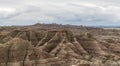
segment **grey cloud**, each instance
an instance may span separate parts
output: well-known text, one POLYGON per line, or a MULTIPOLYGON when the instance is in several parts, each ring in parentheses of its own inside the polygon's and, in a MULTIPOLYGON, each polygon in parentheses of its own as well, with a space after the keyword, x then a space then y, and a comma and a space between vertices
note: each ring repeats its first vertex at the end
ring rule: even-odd
POLYGON ((14 0, 16 1, 10 0, 0 0, 0 8, 12 8, 16 10, 14 12, 4 11, 0 11, 0 19, 5 22, 8 23, 14 23, 12 24, 16 23, 11 21, 15 21, 18 22, 23 21, 33 21, 33 23, 37 21, 44 22, 48 22, 46 23, 53 22, 63 23, 68 22, 76 22, 82 24, 84 22, 86 22, 86 24, 94 22, 99 24, 99 22, 106 22, 105 24, 110 22, 110 21, 114 23, 114 22, 118 22, 120 25, 119 20, 120 22, 120 16, 119 12, 120 10, 120 6, 118 2, 120 2, 119 0, 14 0), (7 13, 9 14, 6 14, 7 13))

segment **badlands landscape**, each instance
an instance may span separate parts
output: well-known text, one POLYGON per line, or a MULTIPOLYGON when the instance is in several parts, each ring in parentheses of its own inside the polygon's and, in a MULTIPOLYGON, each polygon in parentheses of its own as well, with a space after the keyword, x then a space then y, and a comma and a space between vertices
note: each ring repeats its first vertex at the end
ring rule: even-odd
POLYGON ((24 26, 1 26, 0 29, 0 66, 120 66, 120 30, 112 29, 108 29, 91 27, 81 26, 71 25, 51 24, 40 24, 38 23, 34 25, 24 26))

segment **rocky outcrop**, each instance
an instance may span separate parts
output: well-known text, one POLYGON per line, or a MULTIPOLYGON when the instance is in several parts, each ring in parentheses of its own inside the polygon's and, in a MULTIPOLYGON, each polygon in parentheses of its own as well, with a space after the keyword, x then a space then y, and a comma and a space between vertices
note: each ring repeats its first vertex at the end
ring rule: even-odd
POLYGON ((40 40, 44 37, 44 32, 40 32, 29 29, 25 29, 27 30, 15 30, 13 31, 8 35, 14 38, 17 37, 17 38, 21 38, 25 40, 30 41, 32 45, 36 46, 40 40))
MULTIPOLYGON (((108 43, 106 44, 103 43, 98 41, 91 33, 87 33, 78 35, 74 35, 74 33, 70 31, 66 30, 60 30, 54 31, 56 30, 50 31, 45 31, 41 32, 32 30, 30 29, 26 29, 28 30, 15 30, 11 32, 6 35, 1 35, 0 38, 1 39, 0 42, 0 63, 4 64, 2 65, 5 66, 9 66, 10 63, 14 63, 13 65, 17 62, 19 66, 23 66, 27 65, 29 66, 33 64, 33 66, 40 66, 36 64, 39 64, 48 63, 52 64, 53 63, 57 64, 58 63, 60 64, 64 62, 65 64, 70 63, 66 66, 69 66, 73 64, 74 65, 76 64, 77 66, 82 65, 87 65, 94 66, 102 64, 102 65, 109 64, 109 62, 114 62, 116 65, 115 61, 117 61, 118 62, 120 57, 119 54, 119 50, 116 49, 120 49, 118 44, 111 43, 110 46, 108 43)), ((63 64, 62 66, 64 66, 63 64)))

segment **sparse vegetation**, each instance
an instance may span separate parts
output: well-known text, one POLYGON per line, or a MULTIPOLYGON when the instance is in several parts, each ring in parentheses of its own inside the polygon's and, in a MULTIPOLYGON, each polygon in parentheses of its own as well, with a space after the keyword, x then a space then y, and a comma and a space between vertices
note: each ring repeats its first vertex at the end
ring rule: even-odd
POLYGON ((70 65, 78 66, 94 66, 98 65, 105 66, 107 65, 120 66, 120 43, 119 39, 120 40, 119 30, 110 30, 99 28, 88 27, 82 26, 65 25, 51 24, 34 24, 36 25, 26 26, 22 26, 0 27, 0 66, 49 66, 53 65, 62 66, 72 66, 70 65), (100 58, 103 57, 105 58, 100 58))

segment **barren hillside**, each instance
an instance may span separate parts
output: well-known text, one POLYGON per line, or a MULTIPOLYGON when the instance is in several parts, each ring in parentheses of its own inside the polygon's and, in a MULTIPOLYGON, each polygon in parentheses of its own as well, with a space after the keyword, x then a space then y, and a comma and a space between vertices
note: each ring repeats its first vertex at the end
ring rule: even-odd
POLYGON ((16 26, 0 27, 0 66, 53 66, 51 65, 56 66, 120 66, 120 38, 119 30, 114 30, 98 28, 89 27, 81 26, 66 25, 48 24, 34 24, 36 25, 26 26, 16 26))

